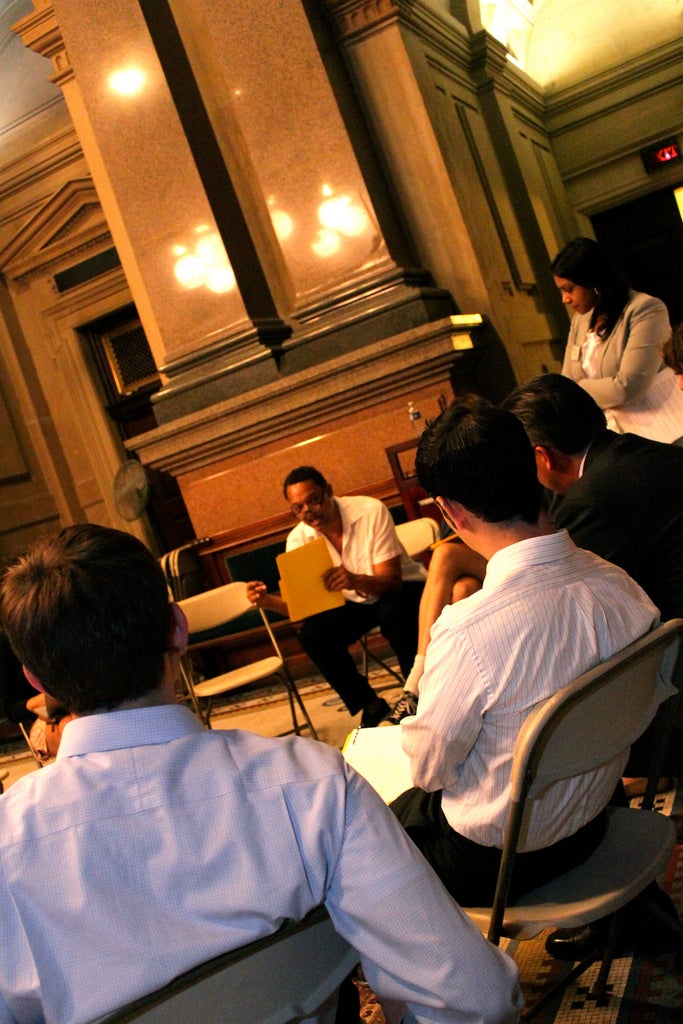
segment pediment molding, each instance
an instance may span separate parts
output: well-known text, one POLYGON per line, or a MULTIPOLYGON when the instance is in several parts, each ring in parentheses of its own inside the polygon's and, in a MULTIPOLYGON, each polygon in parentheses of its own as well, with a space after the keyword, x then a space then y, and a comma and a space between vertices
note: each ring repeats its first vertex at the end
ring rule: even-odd
POLYGON ((0 250, 0 270, 10 279, 19 280, 28 276, 53 270, 73 261, 74 257, 111 243, 108 227, 91 178, 79 178, 66 182, 38 209, 20 229, 10 243, 0 250))

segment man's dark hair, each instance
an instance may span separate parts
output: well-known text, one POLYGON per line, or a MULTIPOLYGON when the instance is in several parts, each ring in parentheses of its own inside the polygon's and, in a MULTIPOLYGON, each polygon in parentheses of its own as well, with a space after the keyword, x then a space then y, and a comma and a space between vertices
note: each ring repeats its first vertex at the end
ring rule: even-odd
POLYGON ((629 283, 623 268, 613 253, 595 240, 584 237, 578 237, 573 240, 556 256, 551 265, 551 269, 554 276, 567 279, 578 285, 596 290, 596 302, 591 315, 590 328, 594 329, 597 323, 597 334, 602 338, 606 338, 612 331, 628 299, 629 283), (600 317, 605 319, 598 325, 600 317))
POLYGON ((318 487, 324 489, 327 485, 327 481, 321 472, 313 467, 304 465, 296 468, 289 472, 283 483, 283 493, 286 500, 287 498, 287 490, 289 486, 310 480, 318 487))
POLYGON ((419 480, 429 493, 456 501, 486 522, 496 523, 519 519, 536 524, 541 510, 542 492, 537 477, 534 454, 520 421, 511 414, 495 407, 472 408, 468 405, 455 402, 422 435, 417 450, 416 469, 419 480))
POLYGON ((607 428, 605 415, 591 396, 574 380, 558 374, 542 374, 517 387, 503 403, 503 407, 518 417, 525 429, 532 446, 540 445, 568 455, 575 455, 583 452, 592 441, 607 428))
POLYGON ((173 621, 164 574, 151 552, 130 534, 92 524, 71 526, 38 544, 7 569, 0 585, 0 615, 4 631, 19 659, 66 710, 80 715, 115 707, 125 701, 145 695, 162 681, 165 654, 170 648, 173 621))

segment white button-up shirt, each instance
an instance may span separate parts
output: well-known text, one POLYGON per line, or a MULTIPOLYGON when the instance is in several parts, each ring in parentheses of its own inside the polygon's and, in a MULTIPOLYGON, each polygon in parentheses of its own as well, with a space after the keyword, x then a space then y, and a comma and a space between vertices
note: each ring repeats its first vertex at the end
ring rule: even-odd
MULTIPOLYGON (((402 744, 410 759, 414 785, 429 791, 443 790, 442 807, 451 828, 479 844, 502 848, 514 744, 523 721, 534 706, 583 673, 634 641, 658 623, 658 612, 643 590, 621 569, 574 545, 565 530, 555 534, 525 540, 502 549, 490 559, 481 592, 445 608, 432 630, 420 691, 417 715, 402 722, 402 744)), ((626 755, 580 777, 554 783, 533 804, 522 850, 541 849, 573 833, 605 808, 625 765, 626 755)))
MULTIPOLYGON (((401 577, 403 581, 425 581, 426 575, 423 566, 408 556, 398 537, 390 512, 381 501, 367 496, 333 497, 341 514, 343 534, 341 555, 331 543, 325 538, 334 566, 342 564, 352 573, 368 575, 374 575, 374 566, 400 555, 401 562, 401 577)), ((300 522, 288 535, 286 543, 287 550, 292 550, 320 537, 320 533, 304 522, 300 522)), ((366 603, 377 602, 377 597, 362 597, 356 591, 342 590, 345 600, 366 603)))
POLYGON ((310 909, 325 903, 337 930, 360 952, 369 984, 392 1005, 407 1003, 405 1021, 512 1024, 520 1010, 515 967, 505 955, 488 945, 447 894, 383 802, 331 747, 306 739, 267 739, 242 731, 205 731, 187 708, 169 705, 78 718, 66 727, 56 762, 19 780, 0 799, 0 1022, 81 1024, 154 989, 198 963, 274 932, 287 919, 301 919, 310 909))

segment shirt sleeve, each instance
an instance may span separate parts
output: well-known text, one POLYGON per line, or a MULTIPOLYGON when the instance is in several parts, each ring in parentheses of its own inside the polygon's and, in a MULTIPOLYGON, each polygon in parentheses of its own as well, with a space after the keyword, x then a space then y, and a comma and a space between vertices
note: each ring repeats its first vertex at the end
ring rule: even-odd
MULTIPOLYGON (((638 307, 625 314, 626 320, 622 327, 625 337, 625 344, 614 376, 581 379, 580 383, 602 409, 616 408, 636 399, 648 388, 662 363, 661 348, 671 333, 667 310, 663 302, 649 295, 638 307)), ((620 329, 617 323, 615 331, 620 329)))
POLYGON ((17 1024, 17 1019, 10 1011, 2 996, 0 996, 0 1024, 17 1024))
POLYGON ((381 1000, 388 1020, 419 1024, 509 1024, 518 1019, 522 1003, 517 983, 517 968, 505 953, 488 943, 450 896, 382 800, 356 772, 346 765, 348 780, 343 838, 325 902, 337 930, 359 951, 367 981, 381 1000))
POLYGON ((379 501, 373 507, 371 533, 371 560, 373 565, 381 564, 401 554, 402 548, 391 514, 386 506, 379 501))
POLYGON ((410 759, 413 784, 428 792, 453 788, 457 784, 459 769, 472 749, 481 730, 483 717, 487 704, 487 690, 475 654, 467 637, 452 627, 447 627, 439 619, 433 628, 425 664, 425 671, 420 681, 420 699, 416 716, 402 722, 402 747, 410 759))

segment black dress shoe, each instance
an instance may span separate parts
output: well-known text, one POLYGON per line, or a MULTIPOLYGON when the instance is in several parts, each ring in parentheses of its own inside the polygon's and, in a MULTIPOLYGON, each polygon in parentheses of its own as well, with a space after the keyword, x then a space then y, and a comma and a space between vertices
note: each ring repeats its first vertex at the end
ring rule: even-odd
POLYGON ((547 953, 556 959, 572 962, 580 962, 594 953, 598 953, 606 940, 609 926, 608 922, 600 922, 575 928, 558 929, 546 938, 545 946, 547 953))
POLYGON ((368 728, 375 727, 390 713, 391 709, 387 701, 380 697, 376 697, 363 709, 360 726, 362 728, 368 728))

